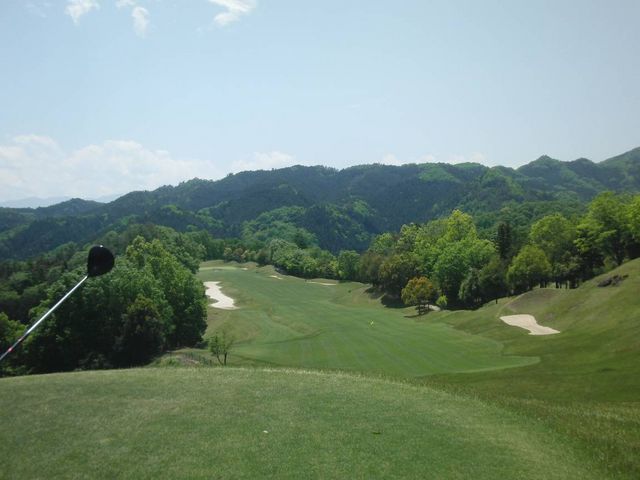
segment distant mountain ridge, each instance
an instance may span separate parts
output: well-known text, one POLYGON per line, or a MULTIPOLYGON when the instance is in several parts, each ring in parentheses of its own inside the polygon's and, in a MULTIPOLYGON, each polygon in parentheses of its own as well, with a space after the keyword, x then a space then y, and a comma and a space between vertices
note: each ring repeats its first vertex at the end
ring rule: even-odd
POLYGON ((109 230, 117 230, 132 222, 149 222, 169 226, 178 230, 204 229, 217 236, 241 236, 248 221, 266 222, 285 219, 314 234, 320 246, 335 251, 346 248, 363 249, 374 234, 398 229, 405 223, 422 222, 448 214, 455 207, 474 213, 487 229, 501 215, 519 215, 532 218, 547 210, 574 211, 601 191, 640 192, 640 147, 598 163, 583 159, 565 162, 545 156, 516 169, 505 167, 489 167, 474 163, 456 164, 432 163, 391 166, 378 164, 354 166, 341 170, 319 166, 296 166, 274 170, 241 172, 216 181, 194 179, 175 186, 165 186, 153 191, 131 192, 107 204, 74 199, 49 207, 34 209, 0 209, 0 253, 3 258, 25 258, 70 241, 84 243, 109 230), (286 208, 302 208, 294 216, 286 208))

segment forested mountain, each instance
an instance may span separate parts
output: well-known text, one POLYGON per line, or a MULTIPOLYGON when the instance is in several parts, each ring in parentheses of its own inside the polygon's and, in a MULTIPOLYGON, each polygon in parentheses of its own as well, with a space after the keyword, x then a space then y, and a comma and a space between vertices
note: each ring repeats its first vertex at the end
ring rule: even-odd
POLYGON ((298 229, 321 247, 336 252, 342 249, 365 249, 373 235, 386 231, 393 231, 410 222, 422 222, 447 215, 456 207, 473 214, 480 231, 493 228, 500 220, 508 220, 516 228, 529 224, 547 213, 558 211, 570 216, 583 211, 585 203, 601 191, 636 192, 640 190, 640 147, 597 164, 587 159, 564 162, 545 156, 519 168, 489 167, 474 163, 457 164, 361 165, 340 170, 318 166, 295 166, 278 170, 242 172, 217 181, 194 179, 175 186, 166 186, 150 192, 132 192, 106 204, 75 199, 45 208, 31 209, 0 209, 0 258, 24 258, 44 252, 70 241, 85 243, 111 230, 120 231, 130 224, 150 222, 183 231, 201 229, 221 237, 239 237, 265 231, 272 222, 298 229))

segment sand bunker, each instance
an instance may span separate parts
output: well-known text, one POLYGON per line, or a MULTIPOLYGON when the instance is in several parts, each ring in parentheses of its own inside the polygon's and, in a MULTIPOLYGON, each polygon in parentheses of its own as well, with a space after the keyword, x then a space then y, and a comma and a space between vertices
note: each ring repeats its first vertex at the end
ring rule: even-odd
POLYGON ((310 281, 307 283, 312 283, 316 284, 330 286, 334 286, 338 284, 334 283, 322 282, 314 281, 310 281))
POLYGON ((505 323, 511 326, 515 326, 529 330, 529 335, 547 335, 561 333, 561 332, 552 328, 539 325, 534 316, 525 314, 520 314, 518 315, 503 316, 499 318, 505 323))
POLYGON ((279 280, 282 280, 283 278, 279 276, 275 275, 271 275, 268 277, 277 279, 279 280))
POLYGON ((204 282, 206 289, 206 295, 217 302, 210 304, 212 307, 217 308, 229 310, 239 308, 235 306, 234 299, 223 294, 221 291, 219 284, 221 282, 213 281, 209 282, 204 282))

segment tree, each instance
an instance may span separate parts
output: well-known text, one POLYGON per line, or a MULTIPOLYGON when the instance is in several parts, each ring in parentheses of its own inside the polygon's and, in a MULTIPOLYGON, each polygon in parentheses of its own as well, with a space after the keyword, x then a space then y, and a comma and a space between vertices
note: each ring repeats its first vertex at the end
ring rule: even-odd
POLYGON ((509 222, 501 222, 498 226, 496 241, 496 246, 501 259, 505 260, 511 258, 511 253, 513 242, 511 226, 509 222))
POLYGON ((127 312, 123 316, 121 331, 120 335, 116 338, 114 349, 118 364, 124 366, 140 365, 147 362, 164 349, 168 327, 163 321, 157 308, 151 300, 142 295, 138 295, 134 302, 127 308, 127 312))
POLYGON ((229 334, 226 329, 222 329, 219 333, 217 332, 209 338, 209 350, 217 359, 221 365, 226 365, 228 355, 235 341, 234 337, 229 334))
POLYGON ((479 271, 479 278, 478 278, 483 299, 486 300, 495 300, 496 304, 499 298, 507 294, 508 288, 506 278, 506 269, 504 264, 501 260, 500 256, 496 255, 479 271))
POLYGON ((526 291, 530 290, 536 285, 545 282, 549 277, 551 273, 551 267, 544 252, 538 246, 527 245, 515 256, 507 273, 507 279, 512 288, 517 292, 526 291))
POLYGON ((481 304, 483 299, 481 287, 478 270, 473 268, 472 267, 467 275, 461 284, 458 296, 461 301, 467 306, 476 307, 481 304))
POLYGON ((147 269, 159 283, 174 314, 173 322, 175 329, 168 335, 168 342, 171 347, 193 345, 200 341, 206 328, 206 304, 203 285, 167 251, 159 240, 148 242, 138 236, 127 249, 126 258, 130 260, 141 269, 147 269))
POLYGON ((573 273, 571 266, 572 258, 577 252, 574 242, 576 237, 576 229, 574 225, 562 215, 556 214, 545 216, 533 224, 530 231, 530 240, 532 244, 537 246, 544 251, 551 265, 551 273, 556 284, 556 288, 569 279, 573 273))
POLYGON ((627 250, 633 235, 629 228, 628 199, 610 192, 603 192, 594 199, 589 206, 589 210, 586 216, 578 226, 576 245, 581 254, 588 254, 587 261, 592 262, 594 250, 602 256, 610 256, 617 264, 621 264, 627 254, 627 250))
POLYGON ((387 293, 392 296, 397 298, 401 296, 402 289, 405 287, 409 280, 418 274, 418 263, 415 256, 409 253, 400 255, 394 255, 384 260, 380 267, 379 276, 380 284, 387 293))
MULTIPOLYGON (((19 337, 25 327, 18 322, 10 320, 4 312, 0 312, 0 354, 4 353, 19 337)), ((7 364, 12 358, 7 358, 0 365, 0 377, 8 369, 7 364)))
POLYGON ((428 308, 429 303, 434 295, 435 291, 432 283, 427 278, 422 276, 423 277, 416 277, 411 279, 402 290, 401 297, 403 302, 407 305, 415 305, 419 315, 423 314, 428 308))
POLYGON ((360 255, 356 252, 351 250, 343 251, 338 255, 337 262, 338 278, 345 280, 355 280, 360 265, 360 255))
POLYGON ((495 248, 493 244, 487 240, 481 240, 472 237, 461 241, 449 243, 442 243, 442 248, 433 269, 433 275, 439 287, 449 300, 450 303, 456 303, 460 290, 460 286, 468 274, 471 268, 479 269, 486 264, 489 259, 495 254, 495 248))
POLYGON ((446 231, 443 239, 447 242, 458 242, 467 239, 477 239, 477 231, 471 215, 464 213, 459 210, 454 210, 447 220, 446 231))
POLYGON ((446 296, 447 295, 440 295, 436 301, 436 306, 437 306, 442 310, 446 309, 446 308, 448 305, 448 300, 446 296))
POLYGON ((374 285, 379 285, 379 274, 381 266, 385 259, 383 255, 370 250, 367 250, 361 257, 358 272, 358 280, 364 283, 370 283, 374 285))

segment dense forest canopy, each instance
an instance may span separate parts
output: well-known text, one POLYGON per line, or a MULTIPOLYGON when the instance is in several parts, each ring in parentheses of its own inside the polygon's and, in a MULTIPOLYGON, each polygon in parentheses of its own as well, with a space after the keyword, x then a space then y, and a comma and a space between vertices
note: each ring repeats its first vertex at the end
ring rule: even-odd
POLYGON ((501 221, 509 222, 517 235, 524 236, 529 225, 542 216, 557 212, 569 217, 584 213, 584 205, 602 191, 633 192, 640 190, 640 147, 597 164, 585 159, 563 162, 544 156, 517 169, 470 164, 411 164, 399 166, 364 165, 338 170, 330 168, 297 166, 275 170, 244 172, 216 181, 194 179, 174 187, 166 186, 151 192, 133 192, 105 205, 76 199, 45 208, 29 209, 0 209, 0 258, 28 258, 51 250, 68 242, 83 244, 110 230, 122 232, 131 224, 148 223, 167 226, 181 232, 202 230, 221 238, 242 237, 247 229, 256 231, 277 220, 297 229, 305 229, 302 234, 314 237, 318 246, 335 254, 344 249, 365 250, 374 236, 389 231, 398 231, 402 225, 413 222, 420 223, 446 216, 456 208, 473 215, 481 237, 501 221))

